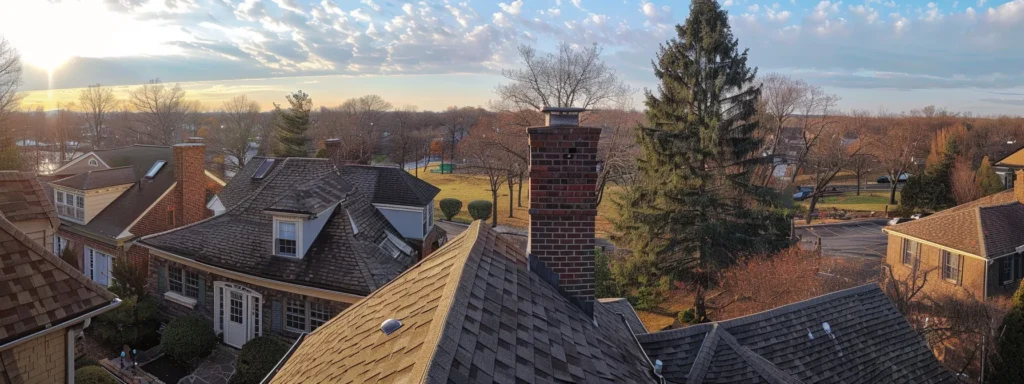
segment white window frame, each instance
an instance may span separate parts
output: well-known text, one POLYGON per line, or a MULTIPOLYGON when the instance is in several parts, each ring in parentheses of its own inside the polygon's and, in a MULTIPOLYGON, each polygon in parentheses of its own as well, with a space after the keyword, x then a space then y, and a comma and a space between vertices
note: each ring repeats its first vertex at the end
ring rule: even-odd
POLYGON ((392 257, 397 259, 402 253, 400 248, 396 245, 392 243, 388 237, 385 237, 379 246, 384 252, 390 254, 392 257))
POLYGON ((112 271, 112 265, 114 261, 114 257, 110 255, 87 246, 84 249, 84 270, 86 275, 93 281, 102 286, 110 287, 113 280, 112 271), (105 283, 97 280, 96 277, 96 253, 106 257, 107 261, 107 269, 106 273, 107 279, 105 283))
POLYGON ((84 224, 85 216, 85 195, 81 193, 67 191, 58 189, 54 191, 54 205, 59 217, 84 224), (82 204, 81 208, 77 206, 78 199, 81 199, 82 204), (69 199, 74 200, 71 204, 67 203, 69 199))
POLYGON ((312 332, 324 324, 337 315, 332 310, 329 304, 321 302, 315 302, 292 298, 285 298, 283 305, 284 307, 284 329, 290 332, 299 333, 308 332, 312 332), (303 329, 293 327, 289 325, 288 316, 290 315, 303 318, 303 329), (297 309, 302 311, 302 313, 289 313, 289 308, 297 309), (290 304, 302 303, 302 307, 290 304))
POLYGON ((427 235, 433 226, 434 208, 432 201, 427 207, 424 217, 423 234, 423 238, 425 239, 427 235))
POLYGON ((92 167, 98 166, 99 165, 98 161, 94 158, 90 158, 88 161, 88 165, 92 167))
POLYGON ((262 294, 242 285, 221 281, 214 281, 214 328, 217 333, 224 333, 224 326, 225 316, 230 316, 226 313, 226 303, 225 296, 229 295, 228 290, 235 290, 243 292, 250 297, 250 307, 253 321, 247 329, 248 337, 250 339, 261 336, 263 323, 262 310, 263 299, 262 294))
POLYGON ((901 261, 903 265, 913 266, 920 257, 921 251, 921 244, 915 241, 907 239, 903 239, 902 249, 901 256, 901 261), (907 257, 908 253, 910 255, 910 259, 908 264, 907 257))
POLYGON ((67 247, 69 243, 69 240, 59 235, 55 234, 53 236, 53 251, 54 255, 60 257, 63 252, 67 247))
POLYGON ((964 265, 963 266, 964 261, 962 255, 956 254, 942 249, 940 258, 941 266, 941 277, 947 281, 956 284, 960 284, 960 278, 964 265), (952 265, 955 260, 956 266, 952 265))
POLYGON ((274 254, 282 257, 295 258, 301 259, 304 254, 302 232, 302 228, 303 220, 296 218, 295 219, 275 217, 273 221, 273 252, 274 254), (278 243, 280 223, 294 223, 296 228, 295 233, 296 250, 294 255, 286 254, 281 254, 278 243))
POLYGON ((168 291, 173 292, 183 297, 194 299, 198 299, 200 294, 199 283, 199 276, 198 272, 186 268, 182 266, 168 266, 167 271, 168 291), (194 290, 195 295, 190 295, 190 290, 194 290), (175 282, 179 289, 174 289, 175 282), (172 268, 177 270, 180 274, 172 270, 172 268))

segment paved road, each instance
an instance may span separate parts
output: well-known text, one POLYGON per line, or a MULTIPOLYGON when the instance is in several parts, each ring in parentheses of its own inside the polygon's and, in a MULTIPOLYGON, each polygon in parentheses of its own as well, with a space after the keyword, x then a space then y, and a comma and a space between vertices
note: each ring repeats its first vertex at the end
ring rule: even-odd
POLYGON ((881 230, 887 222, 883 219, 874 220, 812 226, 797 228, 797 233, 801 238, 801 245, 807 248, 812 248, 817 239, 821 239, 823 253, 826 255, 852 257, 882 258, 886 253, 887 237, 881 230))

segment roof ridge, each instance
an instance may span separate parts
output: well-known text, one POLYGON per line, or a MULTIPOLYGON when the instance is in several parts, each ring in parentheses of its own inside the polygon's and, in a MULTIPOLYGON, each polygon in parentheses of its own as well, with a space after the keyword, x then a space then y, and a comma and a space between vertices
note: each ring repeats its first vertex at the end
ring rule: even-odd
POLYGON ((734 335, 723 329, 722 329, 718 336, 722 340, 730 347, 753 369, 764 379, 774 384, 802 383, 800 381, 780 369, 773 363, 738 342, 734 335))
POLYGON ((426 358, 417 360, 424 363, 413 366, 413 372, 410 376, 418 382, 426 382, 439 348, 437 348, 449 324, 448 318, 452 311, 452 307, 455 303, 455 297, 460 291, 460 286, 472 255, 482 251, 483 244, 480 240, 482 235, 494 235, 489 229, 482 225, 483 220, 477 220, 459 237, 466 237, 461 241, 469 241, 470 247, 466 248, 466 244, 461 244, 460 254, 451 261, 457 265, 449 275, 443 287, 444 291, 439 298, 439 302, 427 334, 423 340, 423 344, 429 346, 420 352, 426 358))
POLYGON ((719 332, 723 331, 717 323, 711 323, 711 330, 706 333, 699 349, 695 357, 690 370, 687 374, 687 384, 697 384, 703 382, 710 364, 716 351, 719 340, 719 332))
POLYGON ((875 290, 881 292, 881 289, 877 283, 873 282, 863 285, 829 293, 760 312, 740 317, 714 322, 724 327, 730 327, 760 320, 764 318, 794 311, 842 297, 851 296, 862 293, 875 290))

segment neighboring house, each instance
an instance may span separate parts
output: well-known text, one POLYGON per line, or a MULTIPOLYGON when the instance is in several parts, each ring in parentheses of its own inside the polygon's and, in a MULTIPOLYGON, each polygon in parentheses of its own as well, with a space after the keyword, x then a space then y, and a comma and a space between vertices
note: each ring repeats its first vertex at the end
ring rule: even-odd
POLYGON ((190 224, 212 215, 207 206, 208 198, 220 190, 224 183, 205 170, 205 146, 198 141, 169 146, 154 146, 138 145, 117 149, 92 151, 72 161, 47 178, 48 194, 62 223, 53 241, 52 250, 57 255, 70 244, 78 255, 81 271, 101 285, 109 287, 113 262, 117 258, 125 257, 143 269, 148 268, 146 252, 132 249, 129 244, 138 237, 190 224))
POLYGON ((994 162, 993 169, 1000 177, 1005 187, 1009 189, 1015 187, 1015 174, 1017 171, 1024 170, 1024 148, 1017 148, 1004 157, 994 162))
POLYGON ((417 245, 422 255, 427 255, 446 241, 446 234, 441 228, 434 226, 434 199, 441 190, 399 168, 361 165, 344 165, 339 168, 342 176, 370 197, 373 204, 404 237, 417 245))
POLYGON ((254 337, 268 335, 290 340, 315 329, 350 305, 391 280, 418 260, 418 255, 400 234, 360 191, 343 178, 329 159, 256 157, 231 180, 217 198, 226 207, 223 213, 191 225, 141 238, 135 246, 148 249, 151 253, 149 290, 160 299, 160 309, 164 317, 198 315, 209 319, 226 344, 239 348, 254 337))
POLYGON ((52 249, 53 239, 60 222, 53 207, 44 191, 35 174, 28 172, 6 171, 0 171, 0 212, 21 231, 46 249, 52 249))
POLYGON ((32 179, 20 189, 11 187, 11 178, 24 179, 21 175, 4 172, 0 186, 5 191, 0 196, 0 270, 0 384, 37 383, 74 383, 74 364, 76 340, 90 319, 117 306, 120 302, 114 295, 90 280, 72 266, 59 259, 38 242, 38 237, 32 238, 21 230, 6 215, 23 225, 38 220, 51 221, 52 207, 47 202, 40 186, 32 179))
POLYGON ((298 341, 264 382, 277 383, 361 382, 426 383, 587 383, 864 382, 955 382, 877 286, 859 287, 739 319, 664 332, 646 333, 629 303, 622 299, 594 300, 594 220, 596 216, 596 151, 600 128, 578 127, 578 109, 545 109, 549 126, 529 129, 531 149, 531 184, 545 194, 531 194, 529 254, 479 220, 406 272, 298 341), (572 196, 585 202, 568 207, 562 203, 572 196))
POLYGON ((888 234, 886 261, 896 278, 906 280, 912 279, 915 272, 920 280, 927 272, 926 290, 950 289, 955 291, 961 288, 978 298, 987 298, 998 295, 1009 296, 1016 290, 1024 274, 1024 260, 1021 253, 1024 249, 1024 204, 1020 203, 1024 195, 1024 183, 1018 183, 1014 190, 1008 190, 948 209, 923 218, 884 228, 884 232, 888 234))

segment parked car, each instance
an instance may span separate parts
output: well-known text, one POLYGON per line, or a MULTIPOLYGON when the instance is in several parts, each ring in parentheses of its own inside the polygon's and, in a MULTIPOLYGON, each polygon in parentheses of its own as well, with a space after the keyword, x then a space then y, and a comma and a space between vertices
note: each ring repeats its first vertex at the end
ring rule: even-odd
POLYGON ((808 190, 799 190, 799 191, 793 194, 793 199, 797 201, 801 201, 809 197, 812 193, 812 191, 808 190))
MULTIPOLYGON (((906 173, 902 173, 898 178, 898 182, 906 182, 911 175, 912 174, 906 173)), ((877 179, 877 183, 890 183, 889 176, 887 175, 883 175, 885 176, 882 176, 877 179)))
POLYGON ((902 223, 913 220, 914 219, 908 218, 907 218, 898 217, 890 219, 887 223, 887 225, 894 225, 902 223))
POLYGON ((931 215, 931 213, 918 213, 910 216, 911 219, 915 220, 923 218, 931 215))

